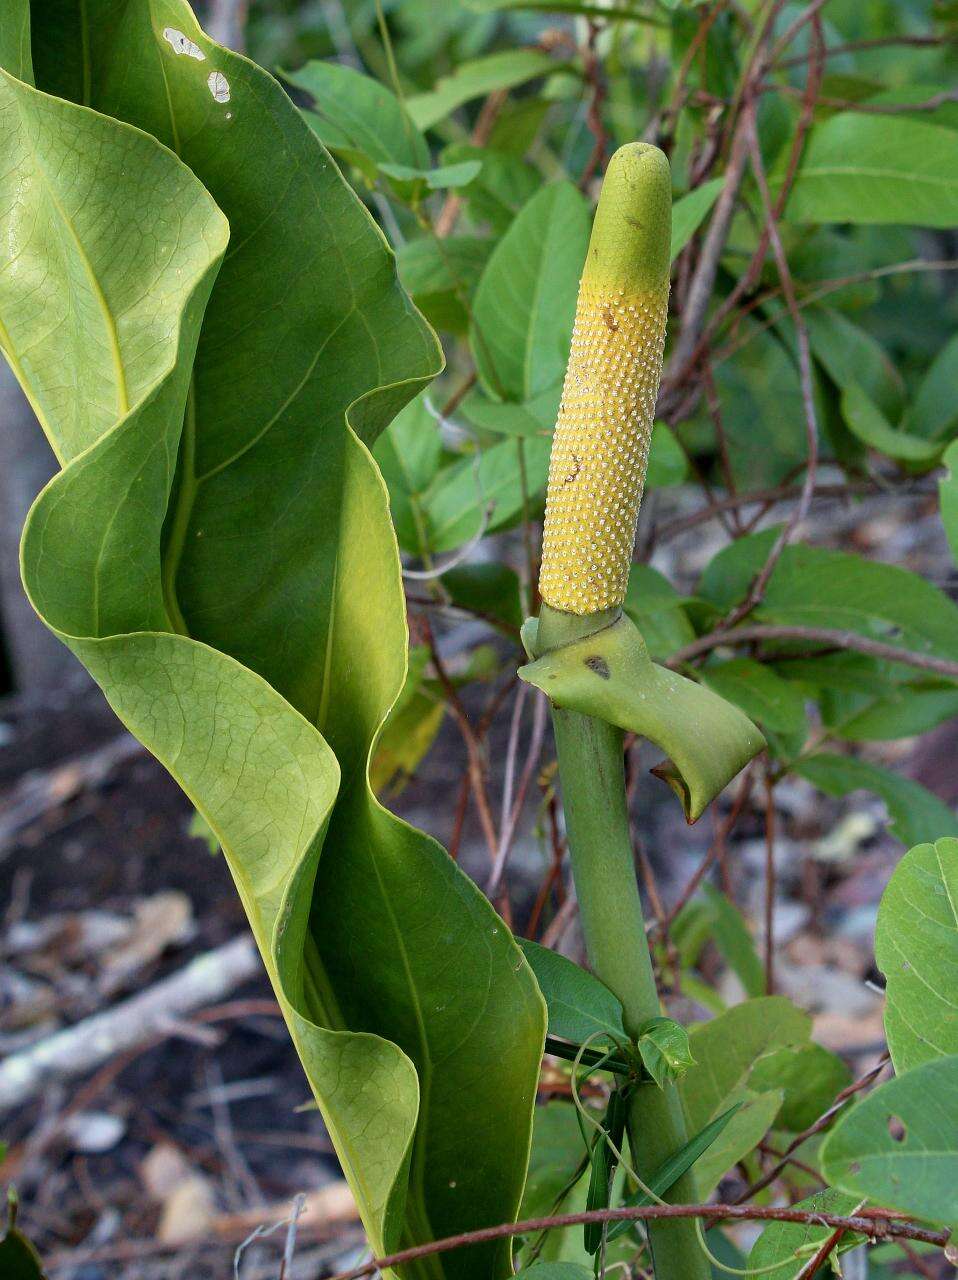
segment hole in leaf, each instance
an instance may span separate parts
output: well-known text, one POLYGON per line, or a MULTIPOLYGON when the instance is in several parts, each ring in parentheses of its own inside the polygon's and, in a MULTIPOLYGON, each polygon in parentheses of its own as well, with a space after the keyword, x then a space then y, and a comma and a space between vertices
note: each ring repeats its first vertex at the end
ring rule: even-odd
POLYGON ((889 1115, 887 1124, 889 1135, 895 1143, 903 1143, 907 1137, 907 1130, 903 1121, 897 1116, 893 1115, 889 1115))

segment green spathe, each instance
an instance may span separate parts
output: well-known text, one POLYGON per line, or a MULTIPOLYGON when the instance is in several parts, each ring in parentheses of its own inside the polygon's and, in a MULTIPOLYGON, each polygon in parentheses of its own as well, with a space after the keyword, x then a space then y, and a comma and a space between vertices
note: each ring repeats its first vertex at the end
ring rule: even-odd
POLYGON ((520 669, 521 678, 543 690, 556 706, 597 717, 625 731, 631 731, 654 742, 669 758, 656 772, 675 789, 690 821, 695 821, 711 801, 765 744, 763 736, 740 710, 701 685, 651 662, 641 634, 628 617, 595 615, 578 620, 581 632, 601 619, 607 624, 577 639, 545 650, 541 637, 549 638, 561 616, 544 605, 535 639, 527 631, 527 641, 541 657, 520 669))

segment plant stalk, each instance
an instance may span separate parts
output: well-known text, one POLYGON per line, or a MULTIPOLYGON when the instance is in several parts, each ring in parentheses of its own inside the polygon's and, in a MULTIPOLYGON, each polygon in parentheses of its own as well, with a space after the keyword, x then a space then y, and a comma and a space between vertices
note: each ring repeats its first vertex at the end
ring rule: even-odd
MULTIPOLYGON (((622 731, 596 718, 552 706, 552 714, 570 855, 584 937, 592 970, 623 1004, 625 1030, 634 1037, 645 1020, 662 1014, 650 956, 636 876, 627 805, 622 731)), ((688 1138, 678 1089, 670 1083, 664 1090, 652 1083, 635 1086, 626 1123, 635 1171, 645 1182, 688 1138)), ((693 1220, 662 1220, 648 1226, 656 1280, 710 1280, 711 1268, 699 1244, 693 1220)), ((593 632, 615 620, 618 609, 581 618, 542 606, 536 647, 540 654, 593 632)), ((689 1172, 670 1189, 669 1200, 678 1203, 694 1203, 694 1186, 689 1172)))

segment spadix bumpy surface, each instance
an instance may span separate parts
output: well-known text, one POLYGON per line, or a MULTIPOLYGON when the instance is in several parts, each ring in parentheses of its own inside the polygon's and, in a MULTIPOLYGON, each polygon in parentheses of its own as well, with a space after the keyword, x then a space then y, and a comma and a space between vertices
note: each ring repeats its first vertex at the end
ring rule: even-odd
POLYGON ((551 454, 540 578, 541 598, 554 609, 582 616, 619 606, 625 597, 662 365, 669 287, 670 209, 671 195, 668 163, 661 150, 637 142, 615 153, 605 176, 581 283, 571 346, 551 454))
MULTIPOLYGON (((437 340, 403 294, 386 241, 277 84, 256 66, 209 41, 182 0, 4 0, 0 18, 0 232, 8 256, 0 268, 0 343, 36 408, 64 468, 36 500, 23 537, 23 579, 37 610, 94 674, 120 718, 163 761, 215 830, 376 1252, 510 1218, 523 1185, 544 1028, 542 997, 511 936, 483 897, 436 843, 382 809, 367 784, 370 753, 404 678, 406 635, 402 583, 385 488, 366 446, 439 368, 437 340), (30 16, 37 86, 30 86, 30 16)), ((511 1273, 507 1242, 433 1258, 421 1274, 483 1280, 511 1273)))

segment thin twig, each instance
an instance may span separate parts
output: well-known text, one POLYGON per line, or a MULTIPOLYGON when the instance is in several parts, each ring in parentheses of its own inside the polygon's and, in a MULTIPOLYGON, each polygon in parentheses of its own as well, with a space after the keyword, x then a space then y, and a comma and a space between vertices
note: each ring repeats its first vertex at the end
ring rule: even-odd
POLYGON ((592 91, 586 115, 587 124, 594 139, 594 145, 579 180, 579 189, 586 189, 593 176, 604 163, 609 143, 609 137, 604 125, 602 111, 607 92, 600 61, 596 53, 596 45, 602 26, 597 22, 591 20, 588 24, 588 37, 582 51, 583 68, 586 81, 592 91))
POLYGON ((766 995, 773 995, 775 990, 774 973, 774 917, 776 892, 774 783, 770 770, 766 767, 765 780, 766 798, 765 821, 765 891, 764 924, 765 928, 764 949, 765 991, 766 995))
POLYGON ((53 1034, 18 1053, 9 1055, 0 1066, 0 1111, 21 1105, 55 1079, 66 1079, 92 1071, 108 1059, 168 1035, 166 1020, 171 1013, 180 1016, 218 1000, 263 970, 253 939, 246 934, 199 956, 168 977, 112 1007, 53 1034))
POLYGON ((902 1240, 895 1241, 909 1260, 916 1273, 922 1276, 927 1280, 940 1280, 940 1272, 931 1265, 928 1259, 922 1257, 917 1251, 902 1240))
POLYGON ((700 1204, 664 1204, 638 1207, 626 1206, 616 1208, 555 1215, 496 1225, 430 1242, 370 1261, 335 1276, 332 1280, 358 1280, 379 1271, 432 1255, 471 1245, 545 1230, 586 1224, 625 1221, 701 1218, 714 1222, 726 1220, 751 1221, 775 1221, 828 1226, 858 1232, 876 1240, 904 1238, 944 1247, 951 1237, 947 1230, 930 1230, 880 1213, 844 1217, 836 1214, 752 1205, 700 1204))
MULTIPOLYGON (((893 115, 931 112, 946 104, 958 101, 958 90, 944 90, 924 100, 913 103, 873 103, 823 96, 817 96, 816 106, 862 114, 893 115)), ((763 92, 778 92, 790 96, 801 96, 801 92, 793 86, 773 83, 761 87, 763 92)))
POLYGON ((703 48, 710 29, 728 5, 728 0, 718 0, 707 10, 702 10, 698 27, 686 51, 675 78, 675 84, 670 102, 662 114, 660 120, 653 121, 653 130, 646 130, 646 140, 654 141, 663 128, 671 135, 673 124, 685 102, 685 84, 694 61, 696 57, 703 48))
MULTIPOLYGON (((689 375, 715 285, 719 262, 727 241, 740 187, 744 177, 748 156, 748 142, 743 129, 739 128, 736 133, 722 190, 719 194, 703 243, 701 255, 690 284, 682 321, 682 328, 673 350, 663 381, 669 389, 680 387, 689 375)), ((662 400, 668 402, 668 391, 662 400)))
MULTIPOLYGON (((900 274, 939 273, 958 270, 958 259, 929 260, 925 259, 912 259, 825 281, 801 296, 798 302, 799 309, 803 310, 833 293, 857 284, 868 283, 900 274)), ((715 351, 712 358, 714 364, 722 363, 734 355, 756 337, 779 323, 778 314, 756 323, 742 338, 731 340, 723 347, 715 351)), ((740 317, 760 307, 764 307, 781 294, 781 288, 774 288, 754 299, 740 312, 740 317)))
POLYGON ((838 1226, 831 1235, 827 1237, 815 1254, 800 1271, 794 1280, 812 1280, 840 1243, 847 1231, 846 1226, 838 1226))
POLYGON ((784 4, 784 0, 773 0, 764 16, 762 28, 754 38, 750 55, 728 111, 733 127, 723 188, 717 199, 703 243, 701 255, 690 285, 682 315, 682 327, 663 378, 663 389, 660 393, 658 413, 672 420, 679 414, 690 373, 703 354, 701 339, 709 306, 713 296, 719 262, 726 245, 748 158, 747 117, 751 109, 755 88, 765 77, 768 45, 773 35, 775 21, 784 4))
POLYGON ((771 244, 785 300, 795 328, 798 356, 799 377, 805 422, 807 455, 805 476, 799 501, 775 541, 745 600, 728 618, 726 625, 733 625, 750 612, 762 599, 769 580, 785 548, 810 509, 815 487, 819 449, 817 420, 808 333, 797 304, 793 280, 779 232, 777 214, 772 202, 762 157, 753 103, 745 108, 745 129, 753 170, 760 193, 771 244))
POLYGON ((665 665, 676 668, 718 647, 761 641, 803 641, 811 644, 856 651, 878 659, 896 662, 940 675, 958 681, 958 662, 905 649, 870 638, 848 630, 799 626, 781 626, 769 624, 749 624, 726 631, 716 631, 696 639, 675 652, 665 665))
MULTIPOLYGON (((485 100, 480 110, 470 137, 471 146, 484 147, 489 140, 494 126, 508 97, 508 90, 494 90, 485 100)), ((449 236, 455 228, 464 203, 464 196, 454 191, 448 194, 434 224, 435 235, 440 239, 449 236)))
MULTIPOLYGON (((954 42, 955 36, 951 33, 940 35, 896 35, 852 41, 827 47, 825 51, 827 57, 842 55, 857 52, 864 52, 896 46, 917 47, 935 47, 954 42)), ((803 54, 776 62, 777 69, 783 69, 802 64, 808 56, 803 54)))
POLYGON ((279 1280, 282 1280, 287 1270, 287 1260, 292 1263, 292 1252, 295 1246, 297 1224, 307 1201, 305 1193, 298 1193, 294 1199, 290 1215, 270 1225, 263 1224, 257 1225, 253 1230, 237 1247, 233 1259, 233 1270, 234 1280, 240 1280, 240 1268, 243 1255, 255 1241, 272 1235, 283 1227, 287 1227, 287 1233, 279 1280))
POLYGON ((218 1062, 208 1059, 204 1064, 208 1097, 213 1119, 214 1133, 219 1150, 223 1158, 225 1181, 235 1210, 240 1210, 248 1203, 256 1205, 263 1202, 262 1191, 236 1140, 228 1102, 223 1095, 224 1081, 218 1062))
POLYGON ((541 755, 545 732, 547 699, 536 691, 532 730, 526 759, 513 798, 513 786, 517 757, 518 737, 525 691, 530 687, 523 683, 517 696, 510 729, 510 736, 507 750, 502 812, 499 840, 493 867, 486 889, 486 895, 493 899, 499 888, 528 788, 541 755))
MULTIPOLYGON (((778 486, 732 494, 722 498, 716 498, 698 510, 686 516, 681 516, 660 525, 655 531, 655 544, 659 544, 719 517, 720 512, 757 504, 768 505, 792 500, 800 496, 803 486, 783 484, 778 486)), ((820 485, 815 486, 814 498, 843 499, 861 495, 870 495, 881 492, 886 487, 875 479, 820 485)), ((925 481, 909 478, 903 483, 896 486, 896 490, 906 490, 910 492, 935 492, 925 481)))
POLYGON ((559 889, 557 895, 560 908, 564 899, 562 892, 562 869, 566 848, 559 830, 558 811, 558 801, 554 790, 550 790, 546 805, 550 839, 551 857, 550 867, 540 887, 526 926, 525 935, 534 940, 537 936, 540 919, 554 887, 559 889))
POLYGON ((705 876, 719 855, 725 841, 737 822, 750 796, 754 780, 751 766, 747 766, 742 775, 730 812, 724 820, 708 851, 665 919, 665 927, 669 929, 694 895, 705 876))
MULTIPOLYGON (((773 207, 775 220, 781 218, 797 172, 808 132, 812 124, 824 71, 824 43, 820 18, 817 12, 811 15, 812 31, 807 80, 803 90, 798 91, 803 100, 802 109, 791 144, 782 184, 773 207)), ((716 308, 705 329, 695 358, 711 345, 712 338, 743 298, 751 292, 758 283, 771 241, 772 219, 766 218, 763 223, 757 244, 747 268, 729 294, 716 308)))
POLYGON ((466 746, 468 775, 476 807, 491 861, 495 860, 498 841, 486 787, 485 766, 481 743, 471 723, 454 684, 447 671, 438 650, 430 622, 424 614, 420 619, 424 637, 430 652, 432 663, 444 691, 447 703, 466 746))
POLYGON ((448 847, 449 855, 453 861, 457 861, 464 823, 467 810, 470 791, 470 781, 468 772, 461 778, 453 819, 453 825, 448 847))
POLYGON ((774 64, 784 51, 792 42, 804 25, 818 16, 821 10, 830 0, 813 0, 810 4, 798 15, 778 39, 772 48, 769 59, 774 64))
POLYGON ((578 903, 574 892, 574 888, 571 884, 566 897, 540 939, 542 945, 550 949, 559 949, 559 944, 564 937, 575 916, 578 903))
MULTIPOLYGON (((830 1107, 810 1126, 791 1141, 776 1165, 743 1191, 737 1202, 740 1203, 757 1195, 776 1180, 790 1161, 791 1156, 808 1140, 828 1128, 832 1120, 850 1099, 869 1086, 877 1077, 889 1062, 889 1056, 886 1052, 875 1066, 839 1093, 830 1107)), ((836 1222, 830 1225, 840 1225, 836 1222)))
POLYGON ((245 53, 245 29, 248 13, 248 0, 211 0, 205 26, 209 37, 218 43, 239 53, 245 53))

